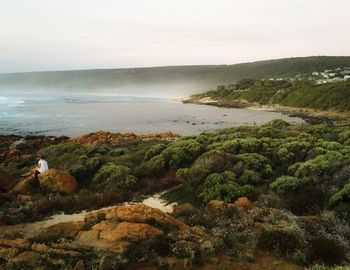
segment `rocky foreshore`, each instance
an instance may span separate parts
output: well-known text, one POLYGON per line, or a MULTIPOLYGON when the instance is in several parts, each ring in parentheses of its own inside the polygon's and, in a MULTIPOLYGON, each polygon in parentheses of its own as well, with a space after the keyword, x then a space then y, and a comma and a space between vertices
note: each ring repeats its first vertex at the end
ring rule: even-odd
POLYGON ((175 269, 203 269, 287 270, 316 269, 312 265, 321 264, 325 267, 335 265, 350 266, 348 208, 350 133, 346 127, 323 125, 291 124, 282 120, 275 120, 264 125, 237 127, 190 137, 180 137, 171 133, 143 135, 112 133, 101 131, 76 138, 35 136, 1 136, 0 150, 0 269, 33 269, 37 270, 66 269, 175 269), (37 163, 37 155, 45 156, 51 169, 35 178, 27 175, 37 163), (160 205, 150 203, 155 198, 160 205), (172 207, 164 207, 168 201, 172 207))

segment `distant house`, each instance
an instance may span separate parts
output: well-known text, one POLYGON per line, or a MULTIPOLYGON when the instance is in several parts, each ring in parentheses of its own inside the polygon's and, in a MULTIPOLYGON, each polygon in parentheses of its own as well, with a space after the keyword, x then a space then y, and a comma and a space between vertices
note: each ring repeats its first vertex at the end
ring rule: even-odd
POLYGON ((330 73, 328 75, 331 77, 333 77, 337 74, 335 73, 330 73))
POLYGON ((350 79, 350 75, 345 75, 344 78, 344 80, 346 80, 350 79))
POLYGON ((312 73, 313 76, 318 76, 319 74, 319 72, 315 72, 317 71, 313 72, 312 73))

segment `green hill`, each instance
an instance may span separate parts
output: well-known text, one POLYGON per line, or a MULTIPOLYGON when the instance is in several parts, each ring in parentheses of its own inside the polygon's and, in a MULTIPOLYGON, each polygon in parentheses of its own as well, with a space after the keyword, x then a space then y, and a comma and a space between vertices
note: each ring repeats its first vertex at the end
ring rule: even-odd
POLYGON ((208 102, 215 105, 231 107, 243 107, 258 103, 262 105, 271 104, 278 104, 286 106, 304 108, 339 111, 350 111, 350 80, 335 83, 315 84, 309 81, 291 81, 287 80, 275 81, 265 80, 265 81, 249 79, 244 79, 234 84, 216 87, 216 90, 209 91, 201 94, 194 95, 185 102, 192 103, 201 103, 203 98, 210 98, 208 102))
POLYGON ((157 67, 147 68, 111 69, 87 70, 57 71, 0 74, 0 90, 31 90, 40 89, 94 91, 112 90, 118 93, 131 94, 165 94, 184 96, 202 91, 211 89, 217 85, 233 83, 243 78, 251 78, 258 79, 274 77, 283 78, 316 71, 320 71, 341 66, 350 66, 350 57, 315 56, 311 57, 290 58, 229 65, 182 66, 157 67))

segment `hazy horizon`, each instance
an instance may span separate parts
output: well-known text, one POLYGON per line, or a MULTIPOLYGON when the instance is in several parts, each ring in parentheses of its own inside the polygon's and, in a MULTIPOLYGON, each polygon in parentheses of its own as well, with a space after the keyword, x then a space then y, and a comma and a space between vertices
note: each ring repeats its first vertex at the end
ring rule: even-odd
POLYGON ((176 2, 157 0, 142 1, 138 0, 124 1, 105 0, 101 1, 65 0, 55 2, 42 0, 20 1, 0 0, 1 7, 0 14, 0 63, 0 73, 43 71, 100 69, 196 65, 221 65, 250 62, 262 60, 315 55, 330 55, 337 56, 350 55, 350 36, 345 33, 350 26, 347 12, 350 8, 350 2, 345 0, 326 1, 321 0, 316 3, 310 0, 281 1, 273 0, 262 1, 256 0, 246 1, 240 0, 236 1, 222 0, 215 1, 181 0, 176 2))

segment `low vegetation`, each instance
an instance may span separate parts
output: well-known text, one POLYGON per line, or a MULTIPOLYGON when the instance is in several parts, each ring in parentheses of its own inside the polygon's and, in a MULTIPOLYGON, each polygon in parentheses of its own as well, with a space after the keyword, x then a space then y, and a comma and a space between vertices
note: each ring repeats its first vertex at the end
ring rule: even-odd
POLYGON ((242 107, 255 104, 266 105, 270 105, 277 104, 285 106, 316 109, 323 110, 330 110, 342 112, 346 112, 350 111, 350 81, 339 82, 335 83, 315 84, 309 81, 273 80, 263 80, 243 79, 234 84, 219 86, 215 90, 193 96, 186 102, 198 102, 203 98, 210 97, 217 105, 231 107, 242 107))

